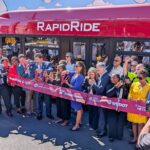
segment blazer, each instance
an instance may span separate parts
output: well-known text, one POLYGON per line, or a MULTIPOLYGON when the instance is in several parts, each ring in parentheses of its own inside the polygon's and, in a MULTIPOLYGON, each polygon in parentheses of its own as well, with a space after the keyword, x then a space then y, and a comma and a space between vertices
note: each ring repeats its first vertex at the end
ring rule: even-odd
POLYGON ((26 78, 34 79, 35 75, 35 69, 34 71, 35 65, 36 64, 32 61, 31 63, 30 61, 27 71, 28 69, 27 73, 25 67, 21 64, 20 63, 17 67, 17 71, 18 75, 26 78))
MULTIPOLYGON (((41 80, 44 80, 44 78, 43 74, 45 70, 52 70, 52 66, 50 62, 43 61, 41 65, 42 73, 37 76, 39 76, 43 79, 41 80)), ((38 70, 38 64, 35 64, 32 70, 34 70, 32 72, 34 73, 33 78, 37 78, 35 77, 36 75, 35 74, 37 68, 38 70)))
POLYGON ((28 77, 28 75, 25 71, 25 69, 23 65, 21 64, 20 63, 17 67, 17 72, 19 76, 24 77, 28 77))
POLYGON ((109 82, 110 82, 110 78, 108 72, 106 72, 102 75, 103 76, 99 78, 97 84, 93 84, 92 87, 95 92, 95 94, 103 96, 107 95, 106 94, 106 88, 109 82))

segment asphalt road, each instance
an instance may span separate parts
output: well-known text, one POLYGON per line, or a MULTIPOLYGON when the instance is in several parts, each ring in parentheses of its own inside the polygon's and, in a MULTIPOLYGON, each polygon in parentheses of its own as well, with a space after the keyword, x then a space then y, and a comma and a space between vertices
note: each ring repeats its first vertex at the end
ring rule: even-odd
POLYGON ((59 124, 55 124, 54 121, 48 120, 50 119, 45 118, 41 121, 36 120, 36 118, 32 117, 25 117, 21 115, 15 113, 13 118, 8 118, 4 112, 3 113, 0 117, 0 150, 134 150, 134 149, 133 145, 129 145, 128 143, 129 137, 127 129, 125 129, 125 135, 123 141, 116 141, 112 143, 109 142, 107 137, 105 137, 101 139, 97 139, 97 138, 94 131, 90 131, 88 126, 86 125, 87 119, 87 113, 84 114, 84 119, 82 127, 80 131, 74 132, 73 132, 69 130, 72 126, 73 125, 66 126, 68 127, 63 127, 59 124))

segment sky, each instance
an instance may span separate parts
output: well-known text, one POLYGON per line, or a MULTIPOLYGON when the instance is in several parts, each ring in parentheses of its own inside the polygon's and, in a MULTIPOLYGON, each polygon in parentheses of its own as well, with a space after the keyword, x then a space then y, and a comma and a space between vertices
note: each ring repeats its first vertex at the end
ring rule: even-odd
POLYGON ((80 7, 94 6, 107 5, 118 5, 135 4, 146 3, 150 3, 150 0, 0 0, 0 12, 11 11, 9 10, 14 10, 35 9, 44 9, 57 8, 80 7))

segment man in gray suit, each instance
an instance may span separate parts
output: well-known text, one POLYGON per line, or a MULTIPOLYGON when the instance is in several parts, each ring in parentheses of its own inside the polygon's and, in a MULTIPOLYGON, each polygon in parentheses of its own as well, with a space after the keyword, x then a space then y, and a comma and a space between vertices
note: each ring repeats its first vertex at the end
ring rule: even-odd
MULTIPOLYGON (((110 80, 110 78, 108 72, 107 72, 105 64, 101 62, 100 62, 96 65, 97 73, 99 77, 97 82, 90 79, 89 82, 89 83, 92 87, 93 89, 96 93, 96 95, 106 96, 106 87, 108 84, 110 80)), ((95 122, 99 123, 98 122, 100 119, 100 123, 98 131, 98 136, 101 137, 105 136, 107 131, 106 127, 107 125, 106 126, 107 118, 107 110, 104 108, 99 108, 99 112, 96 113, 98 114, 94 114, 98 117, 95 118, 95 122)))

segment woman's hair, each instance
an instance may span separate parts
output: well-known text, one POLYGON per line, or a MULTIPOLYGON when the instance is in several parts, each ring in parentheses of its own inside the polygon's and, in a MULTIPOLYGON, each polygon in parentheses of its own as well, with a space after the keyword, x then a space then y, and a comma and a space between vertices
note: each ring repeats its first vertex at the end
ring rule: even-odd
POLYGON ((9 59, 7 57, 3 57, 1 61, 3 62, 4 61, 8 61, 9 63, 9 59))
POLYGON ((86 75, 86 69, 85 64, 81 61, 77 61, 76 64, 77 65, 81 66, 82 68, 80 73, 84 76, 86 75))
POLYGON ((73 52, 72 54, 72 52, 68 52, 67 51, 66 56, 69 56, 71 60, 71 64, 75 63, 74 62, 73 52))
POLYGON ((139 75, 141 75, 145 78, 149 77, 148 76, 148 71, 144 70, 143 70, 141 71, 140 71, 139 75))
POLYGON ((87 74, 88 74, 89 77, 89 73, 92 72, 95 74, 95 78, 97 79, 97 77, 96 68, 92 67, 90 67, 87 74))
POLYGON ((62 68, 62 70, 66 70, 66 66, 64 64, 60 64, 56 67, 58 68, 62 68))
POLYGON ((11 62, 13 60, 18 61, 18 58, 15 56, 14 55, 11 59, 11 62))
POLYGON ((59 61, 59 65, 62 64, 66 65, 66 63, 67 65, 66 60, 63 60, 63 59, 59 61))
POLYGON ((113 76, 117 77, 120 82, 121 78, 119 74, 112 74, 111 77, 113 76))
POLYGON ((26 58, 24 54, 19 54, 18 59, 25 58, 26 58))

